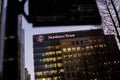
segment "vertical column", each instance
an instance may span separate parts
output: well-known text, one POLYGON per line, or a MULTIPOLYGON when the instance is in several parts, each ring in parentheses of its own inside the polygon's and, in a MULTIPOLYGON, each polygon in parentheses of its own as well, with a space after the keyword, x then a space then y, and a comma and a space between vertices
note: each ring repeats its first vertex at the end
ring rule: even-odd
POLYGON ((7 9, 6 22, 5 37, 4 53, 4 57, 3 68, 3 80, 19 80, 19 73, 18 69, 19 71, 18 66, 19 66, 18 63, 18 42, 17 27, 17 22, 18 18, 17 20, 18 14, 18 9, 17 11, 18 1, 16 0, 8 0, 7 9))

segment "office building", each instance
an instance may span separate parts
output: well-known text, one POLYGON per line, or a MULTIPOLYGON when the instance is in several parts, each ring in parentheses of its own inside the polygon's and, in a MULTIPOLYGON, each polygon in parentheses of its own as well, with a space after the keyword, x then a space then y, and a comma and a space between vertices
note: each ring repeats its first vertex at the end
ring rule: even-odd
POLYGON ((25 34, 24 29, 22 27, 22 15, 19 15, 18 18, 18 48, 19 46, 18 51, 18 68, 20 79, 21 80, 25 80, 25 54, 24 47, 25 49, 24 45, 25 47, 24 42, 25 37, 24 39, 25 35, 24 37, 25 34))
POLYGON ((33 38, 34 58, 34 66, 35 76, 35 80, 111 80, 114 78, 115 80, 115 72, 118 70, 115 71, 114 67, 120 63, 120 53, 114 36, 112 35, 104 35, 103 31, 100 29, 96 29, 98 30, 90 30, 78 31, 68 32, 54 33, 46 34, 34 35, 33 38))
POLYGON ((31 80, 31 76, 28 71, 26 67, 25 69, 25 80, 31 80))
POLYGON ((88 0, 90 1, 86 0, 54 0, 56 1, 52 0, 53 1, 47 0, 45 1, 41 0, 37 1, 29 0, 29 21, 33 23, 33 27, 48 26, 57 26, 64 25, 62 26, 71 25, 80 25, 97 24, 101 24, 101 18, 97 7, 96 0, 88 0))

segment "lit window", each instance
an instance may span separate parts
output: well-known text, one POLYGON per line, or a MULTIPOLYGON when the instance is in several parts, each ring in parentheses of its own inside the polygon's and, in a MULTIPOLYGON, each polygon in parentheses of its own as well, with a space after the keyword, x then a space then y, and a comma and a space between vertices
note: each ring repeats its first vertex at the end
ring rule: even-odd
POLYGON ((63 52, 67 52, 67 49, 65 48, 63 48, 63 52))
POLYGON ((53 77, 53 80, 58 80, 58 77, 53 77))
POLYGON ((114 65, 115 64, 118 62, 114 61, 114 65))
POLYGON ((72 47, 72 51, 76 51, 76 47, 72 47))
POLYGON ((57 70, 51 70, 52 75, 53 74, 57 73, 57 70))
POLYGON ((56 60, 55 56, 53 59, 52 57, 52 61, 56 61, 56 60))
POLYGON ((120 61, 116 61, 119 63, 120 61))
POLYGON ((63 52, 59 51, 56 51, 56 54, 61 54, 63 52))
POLYGON ((105 47, 106 47, 105 43, 104 46, 105 47))
POLYGON ((65 55, 62 57, 67 58, 68 58, 68 55, 65 55))
POLYGON ((35 75, 38 76, 43 75, 42 72, 35 72, 35 75))
POLYGON ((44 68, 49 68, 49 65, 47 64, 43 65, 46 67, 44 68))
POLYGON ((90 49, 90 47, 88 46, 86 46, 86 50, 90 49))
POLYGON ((83 74, 85 74, 85 71, 82 71, 83 74))
POLYGON ((51 58, 45 58, 48 63, 50 59, 51 58))
POLYGON ((88 41, 91 43, 94 41, 90 40, 88 41))
POLYGON ((60 69, 60 72, 64 72, 64 69, 60 69))
POLYGON ((64 64, 68 64, 68 61, 64 61, 64 64))
POLYGON ((42 78, 42 80, 47 80, 44 78, 42 78))
POLYGON ((62 57, 57 57, 58 60, 62 59, 62 57))
POLYGON ((68 52, 71 52, 71 48, 68 48, 68 52))
POLYGON ((51 67, 49 68, 53 68, 56 67, 56 63, 48 65, 51 67))
POLYGON ((78 67, 76 67, 77 71, 79 71, 81 69, 78 67))
POLYGON ((55 52, 49 52, 50 56, 51 55, 55 54, 55 52))
POLYGON ((42 60, 43 59, 39 59, 40 63, 42 60))
POLYGON ((48 49, 53 50, 54 50, 54 46, 48 46, 48 49))
POLYGON ((83 48, 82 46, 81 50, 85 50, 84 46, 83 48))
POLYGON ((56 49, 60 49, 60 45, 56 45, 55 48, 56 49))
POLYGON ((52 61, 56 61, 56 58, 54 57, 52 58, 45 58, 42 60, 48 62, 52 61))
POLYGON ((79 47, 77 47, 77 51, 80 51, 81 48, 79 47))
POLYGON ((99 45, 95 45, 95 48, 99 47, 97 46, 99 45))
POLYGON ((57 63, 58 68, 59 67, 62 67, 63 66, 62 63, 57 63))
POLYGON ((72 58, 72 55, 68 55, 69 58, 72 58))
POLYGON ((42 56, 45 56, 44 52, 43 54, 42 52, 42 56))
POLYGON ((73 54, 74 57, 77 57, 77 54, 73 54))
POLYGON ((78 57, 82 57, 82 54, 80 53, 78 53, 78 57))
POLYGON ((103 46, 104 45, 100 44, 99 47, 103 48, 103 46))
POLYGON ((95 47, 91 46, 89 47, 92 49, 95 47))
POLYGON ((49 52, 46 52, 45 55, 50 55, 49 52))
POLYGON ((45 58, 41 61, 46 62, 46 58, 45 58))

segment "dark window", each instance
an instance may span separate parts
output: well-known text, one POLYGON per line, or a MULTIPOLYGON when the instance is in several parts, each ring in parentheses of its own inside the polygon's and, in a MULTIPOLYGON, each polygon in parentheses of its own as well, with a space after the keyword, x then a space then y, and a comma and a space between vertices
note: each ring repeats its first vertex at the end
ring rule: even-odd
POLYGON ((74 45, 75 45, 75 41, 71 41, 71 44, 74 45))
POLYGON ((76 75, 73 71, 72 73, 72 77, 76 77, 76 75))
POLYGON ((79 45, 79 41, 76 41, 76 44, 79 45))
POLYGON ((67 71, 70 71, 70 67, 68 65, 66 68, 67 71))
POLYGON ((80 44, 84 44, 83 39, 82 41, 81 39, 80 44))
POLYGON ((71 78, 70 73, 67 73, 67 77, 70 78, 71 78))

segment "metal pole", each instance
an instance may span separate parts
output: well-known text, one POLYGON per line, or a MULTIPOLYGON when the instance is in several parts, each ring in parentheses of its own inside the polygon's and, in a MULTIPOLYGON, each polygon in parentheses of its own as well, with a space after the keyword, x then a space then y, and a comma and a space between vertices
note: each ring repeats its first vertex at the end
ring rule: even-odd
POLYGON ((5 34, 4 53, 3 69, 3 80, 19 80, 20 78, 18 70, 18 42, 17 27, 17 22, 18 18, 17 20, 18 14, 18 0, 8 0, 7 7, 6 23, 5 34))
POLYGON ((1 10, 0 15, 1 19, 0 24, 0 80, 4 80, 2 79, 3 73, 3 62, 4 48, 4 41, 5 31, 6 17, 6 5, 5 5, 7 2, 7 0, 1 0, 1 10))

